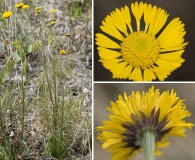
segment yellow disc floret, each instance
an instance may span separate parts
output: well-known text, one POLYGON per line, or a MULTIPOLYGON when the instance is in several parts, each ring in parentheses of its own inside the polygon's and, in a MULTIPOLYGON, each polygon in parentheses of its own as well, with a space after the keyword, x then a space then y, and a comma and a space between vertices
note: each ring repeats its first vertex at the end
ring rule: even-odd
POLYGON ((155 36, 144 32, 145 31, 141 31, 137 32, 134 32, 124 39, 124 40, 121 45, 121 51, 124 61, 125 61, 129 64, 135 67, 140 67, 143 69, 147 68, 153 65, 158 57, 159 56, 160 48, 159 42, 156 40, 155 36))

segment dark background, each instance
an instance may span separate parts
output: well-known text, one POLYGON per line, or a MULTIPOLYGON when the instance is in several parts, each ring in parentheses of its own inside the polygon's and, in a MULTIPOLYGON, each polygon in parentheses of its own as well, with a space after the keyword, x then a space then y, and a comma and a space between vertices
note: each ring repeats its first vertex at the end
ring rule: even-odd
MULTIPOLYGON (((185 25, 186 34, 184 38, 185 38, 185 42, 189 42, 185 49, 185 51, 182 56, 182 57, 186 61, 182 64, 183 65, 171 73, 165 80, 166 81, 193 81, 195 80, 195 76, 194 72, 195 68, 195 17, 194 19, 195 13, 195 0, 144 0, 141 2, 151 3, 149 4, 155 5, 158 7, 160 7, 166 11, 169 15, 168 19, 166 24, 167 24, 173 19, 177 17, 181 18, 180 19, 185 25)), ((94 68, 94 81, 128 81, 130 80, 125 80, 113 79, 112 76, 111 72, 105 68, 104 68, 100 62, 98 62, 99 58, 98 52, 97 51, 97 47, 95 44, 95 34, 98 33, 103 33, 100 29, 102 22, 106 16, 110 14, 110 12, 115 10, 116 8, 120 8, 125 6, 126 5, 130 6, 130 4, 135 2, 135 0, 94 0, 94 64, 93 62, 94 68)), ((131 13, 132 17, 134 16, 131 13)))
MULTIPOLYGON (((104 84, 99 84, 95 83, 94 86, 94 128, 102 125, 102 120, 108 120, 108 112, 105 108, 110 106, 110 101, 114 102, 118 99, 118 95, 124 96, 125 91, 129 97, 134 90, 134 92, 138 91, 142 92, 143 91, 147 92, 150 87, 154 85, 154 89, 160 89, 161 95, 163 91, 171 90, 173 88, 177 94, 180 99, 186 99, 184 103, 187 105, 186 109, 191 112, 191 116, 184 119, 188 122, 195 124, 195 100, 194 96, 195 90, 195 83, 152 83, 126 83, 111 84, 113 83, 108 84, 102 83, 104 84)), ((171 144, 167 147, 159 150, 163 152, 163 155, 154 159, 157 160, 195 160, 195 127, 193 127, 192 130, 188 129, 186 133, 187 138, 175 137, 170 137, 171 144)), ((94 130, 94 160, 111 160, 111 154, 102 148, 102 144, 97 139, 97 134, 94 130)), ((139 153, 131 160, 144 160, 143 153, 139 153)))

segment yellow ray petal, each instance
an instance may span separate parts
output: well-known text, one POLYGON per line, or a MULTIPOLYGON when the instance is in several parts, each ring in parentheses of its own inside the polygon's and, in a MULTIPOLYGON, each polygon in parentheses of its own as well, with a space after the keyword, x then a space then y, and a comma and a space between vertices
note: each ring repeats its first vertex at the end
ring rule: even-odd
POLYGON ((140 20, 143 14, 144 9, 144 5, 143 2, 140 2, 138 5, 138 2, 135 2, 135 4, 133 3, 131 4, 131 8, 134 16, 135 16, 137 27, 137 31, 140 31, 140 20))
POLYGON ((117 75, 121 73, 125 68, 127 65, 127 63, 125 62, 121 62, 123 63, 119 63, 115 65, 111 66, 110 66, 109 70, 113 73, 113 78, 117 75))
POLYGON ((170 145, 170 141, 164 141, 166 142, 161 141, 155 145, 158 146, 156 147, 162 148, 166 147, 170 145))
POLYGON ((110 48, 120 49, 120 45, 119 45, 115 42, 104 35, 100 33, 97 33, 96 36, 97 37, 96 40, 96 44, 101 47, 110 48))
POLYGON ((103 149, 105 149, 114 144, 122 142, 121 141, 121 139, 108 139, 102 146, 103 149))
POLYGON ((103 20, 102 23, 104 25, 100 26, 100 27, 102 31, 106 33, 119 40, 123 41, 124 39, 124 38, 114 25, 112 23, 111 18, 106 17, 104 22, 103 20))
POLYGON ((161 54, 158 56, 164 59, 171 60, 176 60, 180 59, 182 54, 184 51, 185 50, 181 50, 179 51, 174 52, 163 54, 161 54))
POLYGON ((163 48, 160 49, 160 52, 166 52, 180 50, 185 48, 185 46, 189 43, 185 42, 187 43, 180 44, 175 46, 163 48))
POLYGON ((168 15, 165 11, 164 9, 158 8, 154 17, 149 26, 148 34, 149 33, 150 33, 154 35, 156 35, 164 25, 166 23, 168 15))
POLYGON ((129 28, 132 34, 133 30, 131 24, 131 17, 129 9, 126 5, 124 8, 121 8, 121 13, 123 17, 123 19, 126 24, 129 28))
POLYGON ((125 79, 128 78, 132 70, 132 66, 129 65, 127 66, 122 70, 121 71, 118 75, 114 74, 116 75, 113 75, 113 78, 125 79))
POLYGON ((154 152, 156 156, 161 156, 162 154, 162 152, 156 149, 155 148, 155 152, 154 152))
POLYGON ((174 30, 180 30, 184 27, 181 22, 180 20, 179 22, 179 18, 176 18, 174 19, 170 22, 159 36, 158 39, 160 42, 165 42, 163 41, 167 39, 167 37, 168 37, 174 32, 176 31, 174 30))
POLYGON ((186 129, 184 129, 186 128, 176 127, 172 129, 171 130, 167 135, 168 136, 176 136, 185 138, 186 137, 185 133, 186 129))
POLYGON ((157 8, 155 5, 153 8, 151 4, 147 5, 145 2, 144 7, 144 15, 145 27, 145 31, 147 31, 149 25, 153 19, 156 13, 157 9, 157 8))
POLYGON ((184 61, 185 60, 181 58, 176 60, 168 60, 161 58, 160 58, 154 63, 158 64, 158 66, 162 68, 162 69, 166 71, 171 72, 177 68, 181 66, 181 65, 184 61))
POLYGON ((124 60, 122 59, 102 59, 98 60, 103 63, 101 64, 105 65, 103 66, 109 69, 111 68, 120 62, 124 60))
POLYGON ((156 79, 156 75, 149 69, 145 69, 144 72, 144 77, 143 75, 144 81, 151 81, 156 79))
POLYGON ((171 33, 173 34, 169 36, 171 37, 169 37, 164 41, 160 44, 161 49, 162 48, 166 48, 176 46, 182 44, 184 42, 184 38, 183 38, 186 33, 187 32, 182 32, 178 31, 173 33, 171 33))
POLYGON ((118 152, 113 153, 112 158, 112 160, 128 160, 130 157, 130 153, 135 151, 133 151, 133 148, 123 148, 122 152, 118 151, 118 152))
POLYGON ((165 77, 166 79, 169 74, 170 76, 170 72, 164 70, 160 67, 154 67, 154 69, 152 69, 153 71, 156 75, 160 81, 164 81, 165 77))
POLYGON ((141 70, 140 68, 134 68, 134 69, 131 74, 130 73, 129 79, 136 81, 142 81, 143 80, 141 70))
POLYGON ((110 14, 111 16, 110 17, 110 21, 112 21, 112 22, 115 26, 116 27, 127 36, 128 35, 127 30, 127 28, 122 16, 121 12, 118 8, 110 14))
POLYGON ((121 56, 121 53, 117 51, 111 50, 106 48, 98 47, 97 50, 98 48, 98 52, 101 59, 113 59, 118 57, 121 56))

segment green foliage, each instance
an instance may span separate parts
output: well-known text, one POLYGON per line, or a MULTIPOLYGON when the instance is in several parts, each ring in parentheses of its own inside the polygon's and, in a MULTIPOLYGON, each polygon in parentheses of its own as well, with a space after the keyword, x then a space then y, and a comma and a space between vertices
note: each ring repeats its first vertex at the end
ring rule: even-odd
MULTIPOLYGON (((47 7, 41 6, 45 3, 40 2, 40 6, 43 8, 40 14, 35 13, 34 8, 37 4, 32 0, 25 0, 24 3, 30 6, 28 10, 16 9, 11 1, 6 3, 6 7, 12 9, 13 15, 8 19, 0 19, 1 26, 0 31, 1 36, 0 40, 8 39, 8 45, 4 45, 2 49, 6 56, 2 64, 0 64, 0 154, 0 160, 29 159, 33 159, 37 158, 37 152, 41 155, 45 155, 50 159, 61 159, 72 158, 76 152, 76 146, 83 147, 83 139, 88 139, 88 134, 85 129, 87 128, 84 124, 82 114, 83 110, 82 106, 86 95, 82 95, 79 91, 77 96, 73 97, 72 86, 77 85, 74 71, 80 64, 75 64, 74 58, 82 54, 79 40, 83 42, 81 35, 81 31, 77 32, 78 37, 75 42, 74 36, 67 37, 58 31, 68 32, 70 24, 66 24, 66 27, 57 24, 53 26, 50 25, 50 20, 56 19, 56 22, 61 23, 55 13, 50 14, 47 7), (66 50, 66 54, 62 56, 59 53, 60 48, 66 50), (80 50, 79 54, 76 53, 73 58, 68 56, 73 53, 80 50), (77 132, 76 127, 84 127, 77 132), (41 145, 39 150, 37 146, 39 141, 41 145), (15 136, 10 136, 12 131, 15 136), (15 78, 19 78, 16 82, 15 78)), ((86 7, 84 3, 70 2, 70 10, 66 10, 65 15, 69 15, 66 18, 72 19, 72 17, 77 18, 86 11, 86 7), (71 9, 71 15, 68 13, 71 9)), ((86 145, 86 154, 89 153, 89 146, 86 145)), ((0 9, 4 8, 5 4, 1 2, 0 9)), ((86 119, 90 127, 91 119, 86 119)), ((65 12, 57 8, 53 8, 60 11, 58 13, 65 12)), ((90 117, 90 112, 86 115, 90 117)), ((62 2, 67 6, 66 2, 62 2)))
POLYGON ((52 135, 48 137, 48 145, 51 156, 54 158, 62 159, 62 158, 64 159, 67 155, 69 150, 68 146, 70 145, 64 143, 66 142, 63 139, 62 140, 60 135, 58 131, 57 133, 53 133, 52 135))
POLYGON ((37 51, 41 45, 41 42, 39 41, 35 41, 34 43, 30 43, 26 45, 26 50, 27 54, 32 53, 37 51))
POLYGON ((36 52, 39 48, 41 45, 41 41, 39 40, 35 41, 32 43, 28 43, 28 44, 21 38, 19 39, 14 42, 14 46, 16 49, 16 50, 20 55, 23 59, 24 61, 24 57, 28 54, 34 52, 36 52))
POLYGON ((75 20, 78 16, 85 12, 86 6, 84 3, 80 2, 71 2, 70 5, 70 12, 73 18, 74 16, 75 20))
POLYGON ((8 141, 5 141, 4 144, 5 144, 4 147, 0 145, 0 160, 14 160, 14 157, 11 152, 11 147, 8 141))
POLYGON ((11 152, 10 153, 11 149, 9 145, 9 147, 5 146, 7 147, 0 146, 0 160, 13 160, 14 158, 11 152))
POLYGON ((13 57, 6 57, 5 60, 6 58, 6 63, 3 68, 0 72, 0 86, 9 78, 11 70, 13 69, 16 63, 16 60, 13 59, 13 57))

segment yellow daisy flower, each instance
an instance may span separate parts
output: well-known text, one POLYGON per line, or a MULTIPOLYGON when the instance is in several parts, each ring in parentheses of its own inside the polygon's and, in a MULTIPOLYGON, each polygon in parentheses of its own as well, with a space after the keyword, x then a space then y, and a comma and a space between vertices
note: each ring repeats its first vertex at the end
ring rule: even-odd
POLYGON ((65 36, 69 37, 70 35, 70 33, 66 33, 65 36))
POLYGON ((50 24, 53 25, 55 24, 55 21, 51 21, 50 24))
POLYGON ((22 8, 23 10, 27 10, 29 7, 29 5, 23 5, 22 8))
POLYGON ((9 12, 5 12, 2 14, 2 18, 9 18, 12 14, 12 12, 8 11, 9 12))
POLYGON ((56 11, 55 9, 52 9, 48 12, 53 13, 57 12, 56 11))
POLYGON ((151 87, 148 92, 133 92, 129 97, 125 92, 123 98, 120 94, 116 102, 111 102, 111 108, 109 107, 106 109, 110 112, 108 116, 110 120, 102 122, 103 126, 97 127, 97 131, 103 131, 98 135, 98 139, 103 143, 102 148, 107 150, 112 153, 112 160, 128 160, 134 156, 138 152, 145 151, 146 145, 143 140, 148 133, 150 134, 153 142, 154 143, 152 153, 156 155, 161 155, 162 153, 157 149, 168 146, 171 143, 168 139, 169 136, 173 136, 186 137, 185 132, 187 128, 192 128, 193 124, 191 123, 186 123, 184 119, 192 114, 187 110, 183 100, 179 99, 173 89, 170 91, 164 91, 161 95, 158 89, 154 91, 154 87, 151 87))
POLYGON ((41 7, 36 7, 35 10, 38 14, 39 13, 41 12, 41 7))
POLYGON ((23 3, 19 3, 15 5, 16 8, 20 8, 25 4, 23 3))
POLYGON ((178 68, 185 60, 181 58, 181 56, 187 43, 184 43, 184 36, 186 33, 184 29, 184 25, 178 17, 174 19, 166 26, 164 26, 169 16, 165 10, 152 5, 141 2, 136 2, 131 4, 131 7, 125 6, 120 9, 116 8, 116 10, 112 12, 105 18, 100 27, 104 33, 96 33, 96 43, 99 47, 97 48, 100 57, 100 61, 104 67, 111 71, 113 75, 113 78, 134 80, 135 81, 150 81, 154 80, 158 78, 160 81, 164 81, 171 72, 178 68), (135 23, 136 28, 132 26, 135 17, 135 23), (130 15, 130 11, 132 12, 130 15))
POLYGON ((64 55, 66 53, 65 50, 60 50, 60 55, 64 55))

